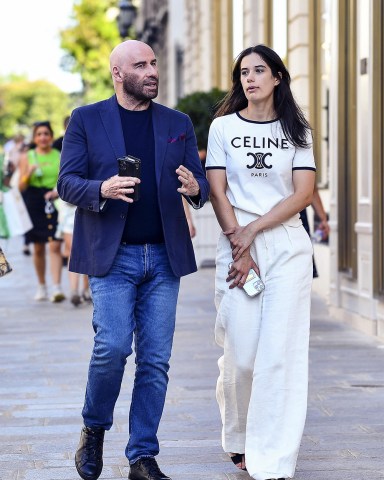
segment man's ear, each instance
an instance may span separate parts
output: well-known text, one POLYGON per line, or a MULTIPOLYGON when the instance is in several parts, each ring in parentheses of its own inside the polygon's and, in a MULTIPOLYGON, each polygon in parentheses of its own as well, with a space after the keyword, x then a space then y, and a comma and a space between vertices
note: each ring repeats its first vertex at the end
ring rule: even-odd
POLYGON ((117 66, 113 66, 112 71, 112 76, 114 80, 118 82, 122 82, 122 77, 119 68, 117 66))

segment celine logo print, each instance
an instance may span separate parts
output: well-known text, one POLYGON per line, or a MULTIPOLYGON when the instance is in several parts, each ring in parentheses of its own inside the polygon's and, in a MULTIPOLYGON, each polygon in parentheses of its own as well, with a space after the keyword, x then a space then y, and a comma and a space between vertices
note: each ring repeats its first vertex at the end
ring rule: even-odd
POLYGON ((247 164, 247 168, 250 169, 254 168, 259 169, 268 168, 266 169, 271 169, 273 165, 270 165, 266 164, 265 160, 267 157, 271 157, 273 155, 270 153, 263 154, 262 152, 253 153, 249 152, 248 151, 247 156, 253 157, 253 161, 254 160, 252 164, 247 164))

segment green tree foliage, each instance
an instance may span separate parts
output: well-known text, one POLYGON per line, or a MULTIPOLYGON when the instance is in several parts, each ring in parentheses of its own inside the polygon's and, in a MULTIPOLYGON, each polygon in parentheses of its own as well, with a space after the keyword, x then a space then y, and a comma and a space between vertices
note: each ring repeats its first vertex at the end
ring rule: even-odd
POLYGON ((81 0, 74 5, 72 19, 74 24, 61 32, 61 46, 67 53, 62 62, 63 69, 80 74, 84 88, 84 99, 86 103, 103 99, 109 96, 113 93, 112 83, 109 71, 109 56, 111 51, 119 42, 119 34, 116 21, 116 15, 113 15, 117 4, 116 0, 81 0))
POLYGON ((20 77, 18 78, 6 79, 0 80, 0 143, 11 137, 16 133, 21 132, 28 135, 34 122, 49 120, 57 137, 61 134, 63 127, 63 120, 69 113, 72 107, 69 96, 53 84, 44 80, 32 81, 20 77))
POLYGON ((218 103, 225 95, 227 93, 216 88, 215 88, 208 92, 196 92, 186 96, 179 100, 175 108, 178 110, 188 114, 191 119, 194 126, 199 150, 204 150, 207 148, 207 144, 209 128, 218 103))

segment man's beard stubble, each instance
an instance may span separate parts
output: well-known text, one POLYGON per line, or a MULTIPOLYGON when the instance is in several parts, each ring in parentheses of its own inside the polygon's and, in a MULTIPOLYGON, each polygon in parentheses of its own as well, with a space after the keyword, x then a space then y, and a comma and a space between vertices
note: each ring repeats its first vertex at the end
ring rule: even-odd
POLYGON ((126 74, 123 80, 123 85, 122 83, 124 94, 128 97, 133 97, 139 101, 147 101, 157 97, 158 93, 158 79, 155 77, 149 77, 146 81, 156 81, 157 85, 156 89, 151 89, 151 91, 146 93, 144 84, 138 82, 135 75, 126 74))

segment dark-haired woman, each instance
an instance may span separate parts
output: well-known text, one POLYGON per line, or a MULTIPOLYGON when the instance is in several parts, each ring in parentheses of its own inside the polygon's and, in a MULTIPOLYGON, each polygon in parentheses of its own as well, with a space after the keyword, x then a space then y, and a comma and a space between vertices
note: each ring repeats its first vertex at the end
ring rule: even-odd
POLYGON ((56 186, 60 163, 60 152, 52 148, 53 136, 53 131, 49 122, 42 122, 34 124, 32 140, 35 147, 22 154, 20 161, 20 173, 19 188, 23 193, 24 199, 33 224, 33 229, 26 233, 26 242, 34 244, 34 252, 33 256, 34 264, 39 283, 35 298, 39 301, 48 299, 48 293, 45 279, 46 261, 46 243, 49 243, 50 265, 53 284, 51 298, 51 302, 60 302, 65 299, 60 284, 62 267, 61 246, 60 241, 55 239, 55 233, 57 226, 58 213, 54 206, 53 201, 58 197, 56 186))
POLYGON ((299 212, 311 202, 314 187, 315 167, 311 145, 311 129, 291 93, 289 73, 278 55, 267 46, 259 45, 242 51, 234 64, 232 88, 223 101, 210 128, 206 167, 211 189, 211 201, 222 230, 217 247, 215 301, 217 309, 215 337, 224 352, 219 361, 220 374, 217 385, 217 397, 223 424, 222 445, 238 468, 245 470, 256 480, 289 478, 293 476, 305 421, 307 403, 308 350, 312 272, 312 244, 299 218, 299 212), (256 297, 249 297, 243 288, 251 267, 259 274, 266 289, 256 297))

